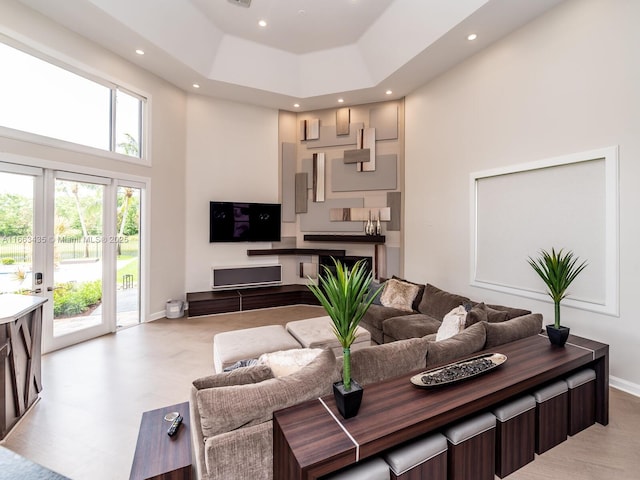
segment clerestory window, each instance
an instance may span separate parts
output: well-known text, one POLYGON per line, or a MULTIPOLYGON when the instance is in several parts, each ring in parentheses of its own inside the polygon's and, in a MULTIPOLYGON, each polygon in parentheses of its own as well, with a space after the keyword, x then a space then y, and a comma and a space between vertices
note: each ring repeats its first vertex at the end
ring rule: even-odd
POLYGON ((0 126, 138 158, 144 158, 143 120, 147 99, 110 82, 93 79, 49 62, 6 44, 0 42, 0 63, 2 70, 0 77, 0 126))

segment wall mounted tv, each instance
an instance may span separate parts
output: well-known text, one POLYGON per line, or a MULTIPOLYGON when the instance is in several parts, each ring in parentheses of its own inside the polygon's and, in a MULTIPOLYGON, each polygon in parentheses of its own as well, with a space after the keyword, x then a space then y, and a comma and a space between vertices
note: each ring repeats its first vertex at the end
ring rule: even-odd
POLYGON ((281 204, 237 202, 210 202, 210 242, 269 242, 281 240, 281 204))

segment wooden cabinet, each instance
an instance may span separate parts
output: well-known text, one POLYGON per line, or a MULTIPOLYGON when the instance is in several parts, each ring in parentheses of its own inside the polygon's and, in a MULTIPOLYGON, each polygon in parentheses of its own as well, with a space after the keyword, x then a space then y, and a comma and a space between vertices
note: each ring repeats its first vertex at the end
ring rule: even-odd
POLYGON ((41 354, 42 306, 47 300, 41 297, 10 294, 0 295, 0 439, 4 438, 11 429, 37 399, 42 388, 41 373, 41 354))

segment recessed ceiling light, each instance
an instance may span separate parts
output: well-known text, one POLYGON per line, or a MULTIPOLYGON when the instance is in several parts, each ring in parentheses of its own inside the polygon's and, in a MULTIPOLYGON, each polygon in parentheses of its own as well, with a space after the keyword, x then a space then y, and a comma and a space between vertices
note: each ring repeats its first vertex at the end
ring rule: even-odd
POLYGON ((293 105, 295 108, 299 108, 300 106, 300 104, 296 103, 293 105))
POLYGON ((343 103, 344 101, 344 99, 340 98, 338 99, 338 103, 343 103))
POLYGON ((393 93, 392 90, 388 90, 384 93, 386 93, 386 95, 391 95, 393 93))
POLYGON ((192 86, 197 89, 200 88, 200 85, 196 83, 195 82, 192 86))
POLYGON ((265 27, 267 26, 267 22, 264 20, 260 20, 258 23, 259 26, 261 27, 265 27))
POLYGON ((470 41, 472 41, 476 39, 477 39, 477 34, 473 33, 469 35, 468 35, 467 39, 470 41))
POLYGON ((139 55, 143 55, 146 53, 141 49, 137 49, 136 48, 135 53, 139 55))

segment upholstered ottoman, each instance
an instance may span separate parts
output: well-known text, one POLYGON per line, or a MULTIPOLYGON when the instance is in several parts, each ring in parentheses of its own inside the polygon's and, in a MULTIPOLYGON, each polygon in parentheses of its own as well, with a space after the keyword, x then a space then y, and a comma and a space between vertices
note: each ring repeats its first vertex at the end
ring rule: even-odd
POLYGON ((287 331, 282 325, 270 325, 266 326, 230 331, 216 334, 213 341, 214 368, 217 373, 221 372, 227 367, 239 361, 257 358, 264 353, 300 348, 300 344, 287 331))
MULTIPOLYGON (((332 322, 329 316, 293 321, 286 324, 286 329, 303 347, 310 348, 332 348, 336 357, 343 355, 342 348, 332 328, 332 322)), ((371 336, 370 332, 363 328, 358 326, 356 332, 356 338, 354 342, 351 346, 351 351, 371 345, 371 336)))

